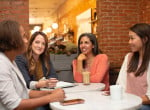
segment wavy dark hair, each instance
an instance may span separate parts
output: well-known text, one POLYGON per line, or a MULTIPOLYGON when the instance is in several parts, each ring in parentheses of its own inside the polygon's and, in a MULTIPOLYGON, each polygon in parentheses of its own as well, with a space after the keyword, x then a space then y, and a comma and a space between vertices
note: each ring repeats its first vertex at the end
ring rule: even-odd
POLYGON ((94 48, 92 50, 93 55, 95 56, 99 54, 100 53, 101 53, 100 49, 99 49, 97 40, 95 35, 91 33, 84 33, 80 35, 78 41, 78 56, 81 52, 80 47, 80 42, 81 38, 86 36, 87 37, 89 38, 91 42, 94 46, 94 48))
POLYGON ((140 38, 144 46, 144 52, 141 66, 138 69, 139 59, 139 52, 134 52, 129 63, 127 71, 128 73, 133 72, 135 72, 135 76, 140 76, 144 74, 144 73, 148 68, 149 63, 150 59, 150 52, 149 54, 150 50, 150 25, 145 23, 139 23, 134 25, 129 29, 132 31, 136 33, 140 38))
POLYGON ((9 20, 3 20, 5 21, 1 21, 0 24, 0 51, 5 52, 5 51, 16 50, 23 50, 25 47, 20 31, 20 25, 17 21, 9 20))
POLYGON ((28 62, 29 70, 30 75, 31 75, 35 74, 36 70, 36 63, 33 57, 32 48, 32 44, 36 37, 39 35, 43 36, 43 37, 45 40, 45 48, 44 52, 40 55, 40 61, 43 62, 46 67, 47 71, 48 71, 46 75, 48 75, 50 72, 50 66, 49 62, 50 60, 48 50, 48 38, 46 34, 42 32, 38 31, 34 33, 33 33, 29 41, 28 48, 27 47, 27 52, 25 54, 26 57, 28 62))

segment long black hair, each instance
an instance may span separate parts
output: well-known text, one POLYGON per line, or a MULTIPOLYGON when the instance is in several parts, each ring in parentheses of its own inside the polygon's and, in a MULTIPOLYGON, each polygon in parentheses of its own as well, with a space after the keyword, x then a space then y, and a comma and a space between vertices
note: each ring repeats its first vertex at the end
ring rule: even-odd
MULTIPOLYGON (((80 55, 81 54, 80 43, 81 38, 86 36, 87 37, 89 38, 92 44, 93 46, 94 44, 94 48, 92 48, 92 52, 94 56, 98 55, 98 54, 102 53, 99 48, 98 45, 98 43, 95 35, 91 33, 83 33, 79 36, 78 43, 78 55, 80 55)), ((81 62, 83 63, 83 68, 85 68, 86 61, 85 63, 85 61, 81 62)))
POLYGON ((144 52, 141 66, 138 69, 139 59, 139 52, 134 52, 129 63, 127 71, 128 73, 133 72, 135 72, 135 76, 140 76, 144 74, 144 73, 148 68, 149 63, 150 59, 150 52, 149 54, 150 50, 150 25, 145 23, 138 23, 140 24, 136 24, 131 27, 130 30, 136 33, 140 38, 141 39, 144 46, 144 52))

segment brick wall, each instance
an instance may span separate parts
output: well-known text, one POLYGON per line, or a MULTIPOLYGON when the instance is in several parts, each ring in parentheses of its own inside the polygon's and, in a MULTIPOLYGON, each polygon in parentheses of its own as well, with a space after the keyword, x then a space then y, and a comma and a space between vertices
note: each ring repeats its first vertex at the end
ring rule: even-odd
POLYGON ((0 21, 8 19, 16 20, 17 21, 21 24, 22 24, 26 31, 27 32, 29 32, 29 0, 0 0, 0 21))
POLYGON ((140 20, 141 22, 150 23, 150 0, 142 0, 140 1, 141 15, 140 13, 141 17, 140 16, 141 19, 140 20))
MULTIPOLYGON (((128 41, 129 40, 128 35, 128 28, 132 25, 138 22, 140 22, 141 7, 140 2, 139 0, 97 0, 97 4, 98 22, 98 26, 97 28, 99 45, 103 52, 107 54, 109 57, 110 62, 112 67, 120 67, 122 63, 124 57, 127 52, 129 52, 128 41)), ((145 10, 145 7, 143 11, 147 13, 148 10, 145 10)), ((148 19, 150 17, 146 16, 148 17, 144 19, 148 19)))
MULTIPOLYGON (((112 67, 116 67, 121 66, 124 57, 127 52, 129 52, 128 43, 128 28, 132 25, 139 22, 143 22, 150 23, 150 0, 85 0, 75 1, 73 2, 69 0, 67 0, 67 2, 62 6, 61 6, 59 10, 61 14, 61 18, 59 22, 60 24, 60 32, 64 31, 63 30, 63 23, 67 23, 69 27, 71 27, 75 32, 77 27, 76 28, 75 20, 76 16, 83 12, 89 8, 93 8, 97 7, 98 22, 97 31, 98 33, 97 38, 98 36, 99 45, 103 52, 107 54, 109 57, 111 64, 112 67), (97 6, 96 5, 97 2, 97 6)), ((6 19, 12 19, 16 20, 23 25, 27 32, 29 31, 29 0, 0 0, 0 21, 6 19)))

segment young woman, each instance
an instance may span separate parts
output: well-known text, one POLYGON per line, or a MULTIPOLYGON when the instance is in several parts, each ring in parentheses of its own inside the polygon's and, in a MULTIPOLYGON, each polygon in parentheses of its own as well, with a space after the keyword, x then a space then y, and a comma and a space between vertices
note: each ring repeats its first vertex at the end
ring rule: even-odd
POLYGON ((29 44, 27 50, 23 55, 17 56, 15 60, 19 68, 22 73, 27 84, 27 87, 31 89, 38 89, 42 87, 53 87, 55 86, 57 81, 59 81, 55 78, 57 78, 56 72, 54 70, 52 63, 50 61, 50 56, 48 52, 48 39, 46 35, 42 32, 35 32, 31 37, 29 41, 29 44), (43 79, 44 77, 44 81, 43 79))
POLYGON ((36 108, 34 107, 42 106, 51 102, 60 101, 64 100, 65 94, 64 96, 64 92, 62 89, 58 89, 53 91, 36 91, 27 89, 26 84, 22 75, 14 61, 16 56, 23 53, 25 50, 24 40, 23 36, 24 32, 23 27, 19 25, 16 21, 8 20, 0 22, 0 63, 1 67, 0 72, 0 109, 3 110, 27 110, 31 108, 36 108))
MULTIPOLYGON (((140 96, 143 100, 143 104, 150 104, 150 65, 150 26, 149 24, 141 23, 137 24, 136 24, 130 28, 129 35, 129 43, 131 50, 131 52, 126 55, 117 80, 117 84, 118 84, 122 85, 126 92, 140 96)), ((142 110, 150 110, 150 105, 145 106, 143 105, 141 109, 142 110)))
POLYGON ((108 58, 106 54, 101 54, 99 50, 97 40, 94 34, 90 33, 84 33, 80 35, 78 42, 78 55, 77 59, 73 60, 73 70, 74 78, 76 82, 82 82, 82 73, 85 69, 89 71, 90 73, 90 82, 96 83, 100 83, 100 82, 105 84, 105 90, 108 90, 109 88, 109 63, 108 58))

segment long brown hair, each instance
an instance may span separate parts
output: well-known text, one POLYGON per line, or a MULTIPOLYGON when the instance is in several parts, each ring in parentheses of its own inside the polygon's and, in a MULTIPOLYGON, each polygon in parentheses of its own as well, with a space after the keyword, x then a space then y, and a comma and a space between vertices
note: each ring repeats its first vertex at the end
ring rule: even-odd
POLYGON ((149 54, 150 50, 150 25, 145 23, 138 23, 140 24, 136 24, 129 29, 134 32, 139 36, 143 43, 144 47, 144 52, 143 56, 142 63, 138 69, 139 59, 139 52, 134 52, 132 58, 131 56, 131 61, 130 59, 127 71, 128 73, 133 72, 135 72, 135 76, 140 76, 144 74, 144 73, 148 68, 149 63, 150 59, 150 52, 149 54), (145 41, 147 42, 144 42, 145 41))
POLYGON ((31 75, 35 74, 36 70, 36 63, 34 58, 33 57, 32 48, 32 44, 36 37, 39 35, 43 36, 43 37, 45 40, 45 49, 43 53, 39 56, 41 62, 43 62, 47 70, 47 74, 46 74, 47 76, 50 72, 50 66, 49 62, 50 60, 48 52, 48 40, 47 35, 42 32, 38 31, 39 32, 35 32, 34 35, 33 33, 29 41, 28 48, 27 47, 27 52, 25 54, 26 57, 28 62, 29 70, 30 75, 31 75))

